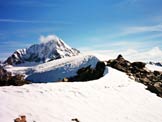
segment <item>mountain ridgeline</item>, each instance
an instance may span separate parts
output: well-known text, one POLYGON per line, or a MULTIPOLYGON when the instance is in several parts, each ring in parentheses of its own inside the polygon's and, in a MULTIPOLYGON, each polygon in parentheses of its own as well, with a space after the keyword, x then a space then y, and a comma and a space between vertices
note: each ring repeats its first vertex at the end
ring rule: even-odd
POLYGON ((53 38, 48 38, 48 40, 39 44, 35 44, 30 46, 29 48, 23 49, 19 49, 17 50, 9 57, 7 59, 4 63, 6 64, 15 65, 24 63, 29 62, 33 62, 42 63, 57 59, 63 58, 65 57, 69 57, 78 55, 81 52, 74 48, 72 48, 65 43, 64 41, 59 38, 55 36, 51 37, 53 38))

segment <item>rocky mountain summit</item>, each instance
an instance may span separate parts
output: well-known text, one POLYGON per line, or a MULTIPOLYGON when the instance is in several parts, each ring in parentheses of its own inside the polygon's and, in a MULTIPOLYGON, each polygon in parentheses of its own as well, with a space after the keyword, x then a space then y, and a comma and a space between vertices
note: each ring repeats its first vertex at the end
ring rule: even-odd
POLYGON ((127 60, 124 59, 122 55, 120 55, 115 59, 113 59, 106 62, 107 63, 106 65, 121 71, 126 73, 131 79, 133 79, 138 82, 142 83, 147 86, 147 89, 154 93, 155 93, 159 96, 162 97, 162 72, 158 71, 153 71, 153 72, 149 70, 145 67, 146 63, 140 62, 134 62, 132 63, 127 60))
POLYGON ((80 53, 77 49, 73 48, 72 48, 69 46, 62 40, 56 36, 52 35, 45 37, 44 38, 45 41, 43 41, 39 44, 35 44, 30 46, 29 48, 16 50, 11 56, 7 58, 7 59, 4 63, 6 64, 15 65, 28 62, 35 62, 42 63, 57 59, 63 58, 65 57, 69 57, 77 55, 80 53))

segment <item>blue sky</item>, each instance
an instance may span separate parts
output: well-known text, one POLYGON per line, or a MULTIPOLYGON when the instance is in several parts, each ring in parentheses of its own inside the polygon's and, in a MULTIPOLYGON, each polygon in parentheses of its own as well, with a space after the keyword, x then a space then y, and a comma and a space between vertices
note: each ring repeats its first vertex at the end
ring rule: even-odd
POLYGON ((3 60, 13 52, 17 49, 27 47, 35 43, 39 43, 39 39, 41 35, 47 36, 48 35, 54 34, 58 36, 71 46, 81 49, 82 51, 97 50, 125 50, 129 49, 144 50, 148 50, 157 47, 162 48, 162 0, 0 0, 0 59, 3 60))

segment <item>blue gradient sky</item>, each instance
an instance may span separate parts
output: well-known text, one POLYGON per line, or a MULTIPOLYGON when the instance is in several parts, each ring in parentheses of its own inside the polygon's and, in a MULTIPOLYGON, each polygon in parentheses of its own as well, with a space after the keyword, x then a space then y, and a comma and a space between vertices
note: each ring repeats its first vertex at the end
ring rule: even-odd
POLYGON ((41 35, 47 36, 48 35, 55 34, 61 38, 67 43, 71 46, 78 48, 84 51, 85 50, 118 50, 136 49, 137 50, 148 50, 154 47, 162 48, 162 0, 0 0, 0 59, 3 60, 13 52, 17 49, 27 47, 32 44, 39 43, 39 39, 41 35))

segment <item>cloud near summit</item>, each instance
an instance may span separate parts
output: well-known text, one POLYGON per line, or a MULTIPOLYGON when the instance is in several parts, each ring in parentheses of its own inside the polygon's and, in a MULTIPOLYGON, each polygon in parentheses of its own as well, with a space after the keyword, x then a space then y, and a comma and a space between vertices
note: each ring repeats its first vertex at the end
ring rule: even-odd
POLYGON ((60 40, 58 39, 60 38, 55 35, 42 36, 44 35, 40 36, 40 40, 39 38, 41 44, 42 43, 46 43, 52 40, 55 41, 60 40))

